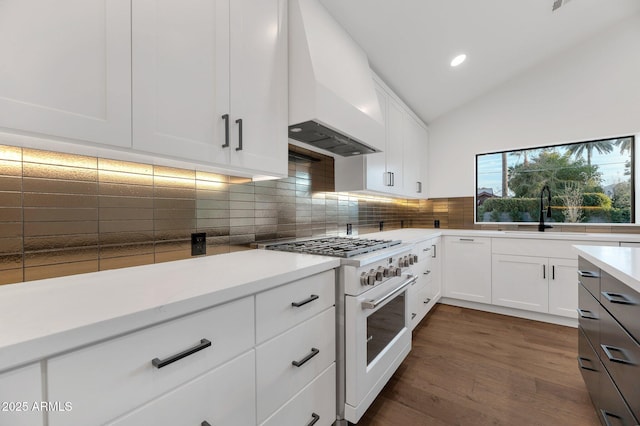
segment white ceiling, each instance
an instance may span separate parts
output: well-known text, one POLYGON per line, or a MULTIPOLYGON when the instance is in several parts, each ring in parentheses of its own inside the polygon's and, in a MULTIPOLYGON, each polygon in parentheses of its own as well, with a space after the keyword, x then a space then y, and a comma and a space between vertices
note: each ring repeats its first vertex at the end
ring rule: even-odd
POLYGON ((553 0, 319 0, 367 53, 372 68, 425 122, 429 122, 483 94, 532 66, 564 51, 628 17, 640 12, 640 0, 566 0, 561 8, 552 13, 553 0), (450 60, 459 53, 467 53, 467 61, 457 68, 450 68, 450 60))

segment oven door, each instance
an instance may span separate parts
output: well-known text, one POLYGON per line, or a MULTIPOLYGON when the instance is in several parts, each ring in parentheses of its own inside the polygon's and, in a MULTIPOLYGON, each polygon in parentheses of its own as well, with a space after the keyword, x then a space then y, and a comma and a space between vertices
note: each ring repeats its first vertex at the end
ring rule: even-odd
POLYGON ((418 278, 409 274, 389 280, 358 296, 345 296, 345 372, 346 378, 345 389, 346 393, 345 418, 354 424, 358 421, 409 352, 411 347, 411 333, 409 329, 409 317, 408 288, 418 278))

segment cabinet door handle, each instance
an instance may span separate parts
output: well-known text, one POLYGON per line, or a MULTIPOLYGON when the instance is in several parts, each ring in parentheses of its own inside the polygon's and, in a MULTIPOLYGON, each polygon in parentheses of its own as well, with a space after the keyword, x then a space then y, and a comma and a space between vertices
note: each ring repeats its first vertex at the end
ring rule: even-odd
POLYGON ((393 171, 391 174, 392 181, 392 185, 390 186, 395 186, 395 174, 393 171))
POLYGON ((201 426, 211 426, 211 424, 209 422, 205 421, 204 420, 201 424, 201 426))
POLYGON ((417 313, 412 313, 411 316, 412 321, 417 315, 417 313))
POLYGON ((239 126, 239 142, 238 147, 234 150, 238 151, 241 151, 243 148, 243 121, 242 119, 238 119, 235 121, 239 126))
POLYGON ((428 304, 431 300, 432 299, 428 298, 423 301, 424 304, 428 304))
POLYGON ((315 356, 320 353, 319 349, 315 348, 311 348, 311 352, 299 361, 292 361, 292 365, 297 366, 295 367, 300 367, 303 365, 315 356))
POLYGON ((305 305, 315 300, 319 299, 319 296, 317 295, 311 294, 310 297, 299 302, 293 302, 290 304, 294 307, 300 307, 305 305))
POLYGON ((433 250, 432 257, 432 258, 436 258, 437 254, 437 247, 436 245, 432 245, 433 250))
POLYGON ((596 272, 588 271, 578 270, 578 275, 582 277, 593 278, 598 278, 600 277, 599 274, 595 273, 596 272))
POLYGON ((202 350, 211 346, 212 342, 206 339, 201 339, 200 343, 197 345, 184 351, 164 359, 165 360, 160 360, 159 358, 155 358, 151 361, 153 366, 159 369, 165 367, 165 366, 180 360, 186 357, 202 350))
POLYGON ((579 368, 586 370, 593 371, 597 371, 597 370, 591 367, 588 367, 584 365, 583 361, 587 361, 591 363, 591 360, 583 357, 577 357, 579 365, 579 368))
POLYGON ((598 318, 594 315, 592 311, 587 310, 583 310, 578 308, 577 311, 580 317, 580 318, 587 319, 597 320, 598 318))
POLYGON ((308 426, 312 426, 320 420, 320 416, 318 414, 314 413, 312 413, 312 420, 306 425, 308 426))
POLYGON ((224 148, 229 147, 229 116, 228 114, 224 114, 223 116, 222 114, 222 118, 225 122, 225 143, 221 146, 224 148))
POLYGON ((622 424, 622 418, 619 416, 609 412, 603 409, 600 409, 600 413, 604 421, 605 425, 606 426, 612 426, 612 425, 607 418, 612 417, 620 420, 620 424, 622 424))
POLYGON ((611 303, 619 304, 634 305, 635 303, 630 300, 623 294, 608 292, 604 292, 604 291, 600 293, 611 303))
POLYGON ((431 270, 427 270, 422 274, 425 275, 429 275, 431 272, 431 270))
POLYGON ((416 192, 418 193, 422 193, 422 182, 419 182, 418 180, 416 187, 416 192))
POLYGON ((546 266, 545 264, 541 265, 543 266, 543 279, 546 279, 546 266))
POLYGON ((623 354, 625 354, 624 353, 623 349, 615 347, 609 345, 601 344, 601 347, 610 361, 625 364, 633 364, 632 362, 627 359, 619 358, 614 356, 611 352, 612 351, 617 351, 623 354))
POLYGON ((555 265, 552 265, 552 275, 551 279, 554 280, 555 280, 555 265))

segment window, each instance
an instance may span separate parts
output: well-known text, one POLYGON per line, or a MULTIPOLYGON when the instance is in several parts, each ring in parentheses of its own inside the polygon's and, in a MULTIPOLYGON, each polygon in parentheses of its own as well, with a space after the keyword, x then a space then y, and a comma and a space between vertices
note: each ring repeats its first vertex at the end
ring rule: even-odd
MULTIPOLYGON (((476 221, 480 223, 493 222, 538 222, 540 217, 540 202, 542 189, 547 184, 551 193, 551 218, 544 217, 546 222, 572 223, 635 223, 634 208, 634 136, 617 138, 476 155, 476 221)), ((547 208, 547 196, 545 191, 544 207, 547 208)))

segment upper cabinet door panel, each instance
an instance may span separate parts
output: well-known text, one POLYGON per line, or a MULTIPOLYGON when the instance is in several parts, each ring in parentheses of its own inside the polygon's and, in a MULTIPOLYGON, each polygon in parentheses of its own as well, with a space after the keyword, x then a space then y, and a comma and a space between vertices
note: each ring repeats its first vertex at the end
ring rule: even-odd
POLYGON ((131 35, 130 0, 2 0, 0 6, 0 126, 9 129, 124 147, 131 146, 131 56, 130 39, 131 35))
MULTIPOLYGON (((366 166, 366 189, 374 191, 386 192, 390 189, 386 184, 387 180, 385 179, 386 167, 386 152, 380 152, 378 153, 368 154, 365 156, 366 166)), ((387 122, 387 96, 383 89, 377 86, 376 87, 376 92, 380 106, 380 108, 383 118, 383 122, 387 122)), ((386 131, 386 123, 385 125, 385 133, 386 131)))
POLYGON ((229 150, 222 147, 225 142, 225 122, 221 116, 229 113, 229 0, 186 0, 178 2, 167 0, 135 0, 132 4, 133 33, 132 38, 133 66, 133 147, 143 151, 203 162, 228 163, 229 150))
POLYGON ((418 197, 425 192, 425 182, 422 181, 422 163, 426 161, 427 142, 425 129, 411 116, 407 114, 405 118, 406 122, 404 145, 403 144, 404 158, 404 187, 406 196, 418 197))
POLYGON ((287 169, 288 79, 287 35, 286 26, 287 20, 285 0, 231 0, 231 76, 231 98, 232 124, 231 165, 270 174, 287 175, 287 169), (242 148, 240 151, 240 129, 242 125, 242 148))
POLYGON ((405 169, 403 161, 403 148, 405 137, 405 127, 406 113, 400 104, 390 97, 387 97, 387 128, 386 159, 387 171, 393 173, 393 186, 388 190, 394 194, 403 194, 404 177, 403 173, 405 169))

